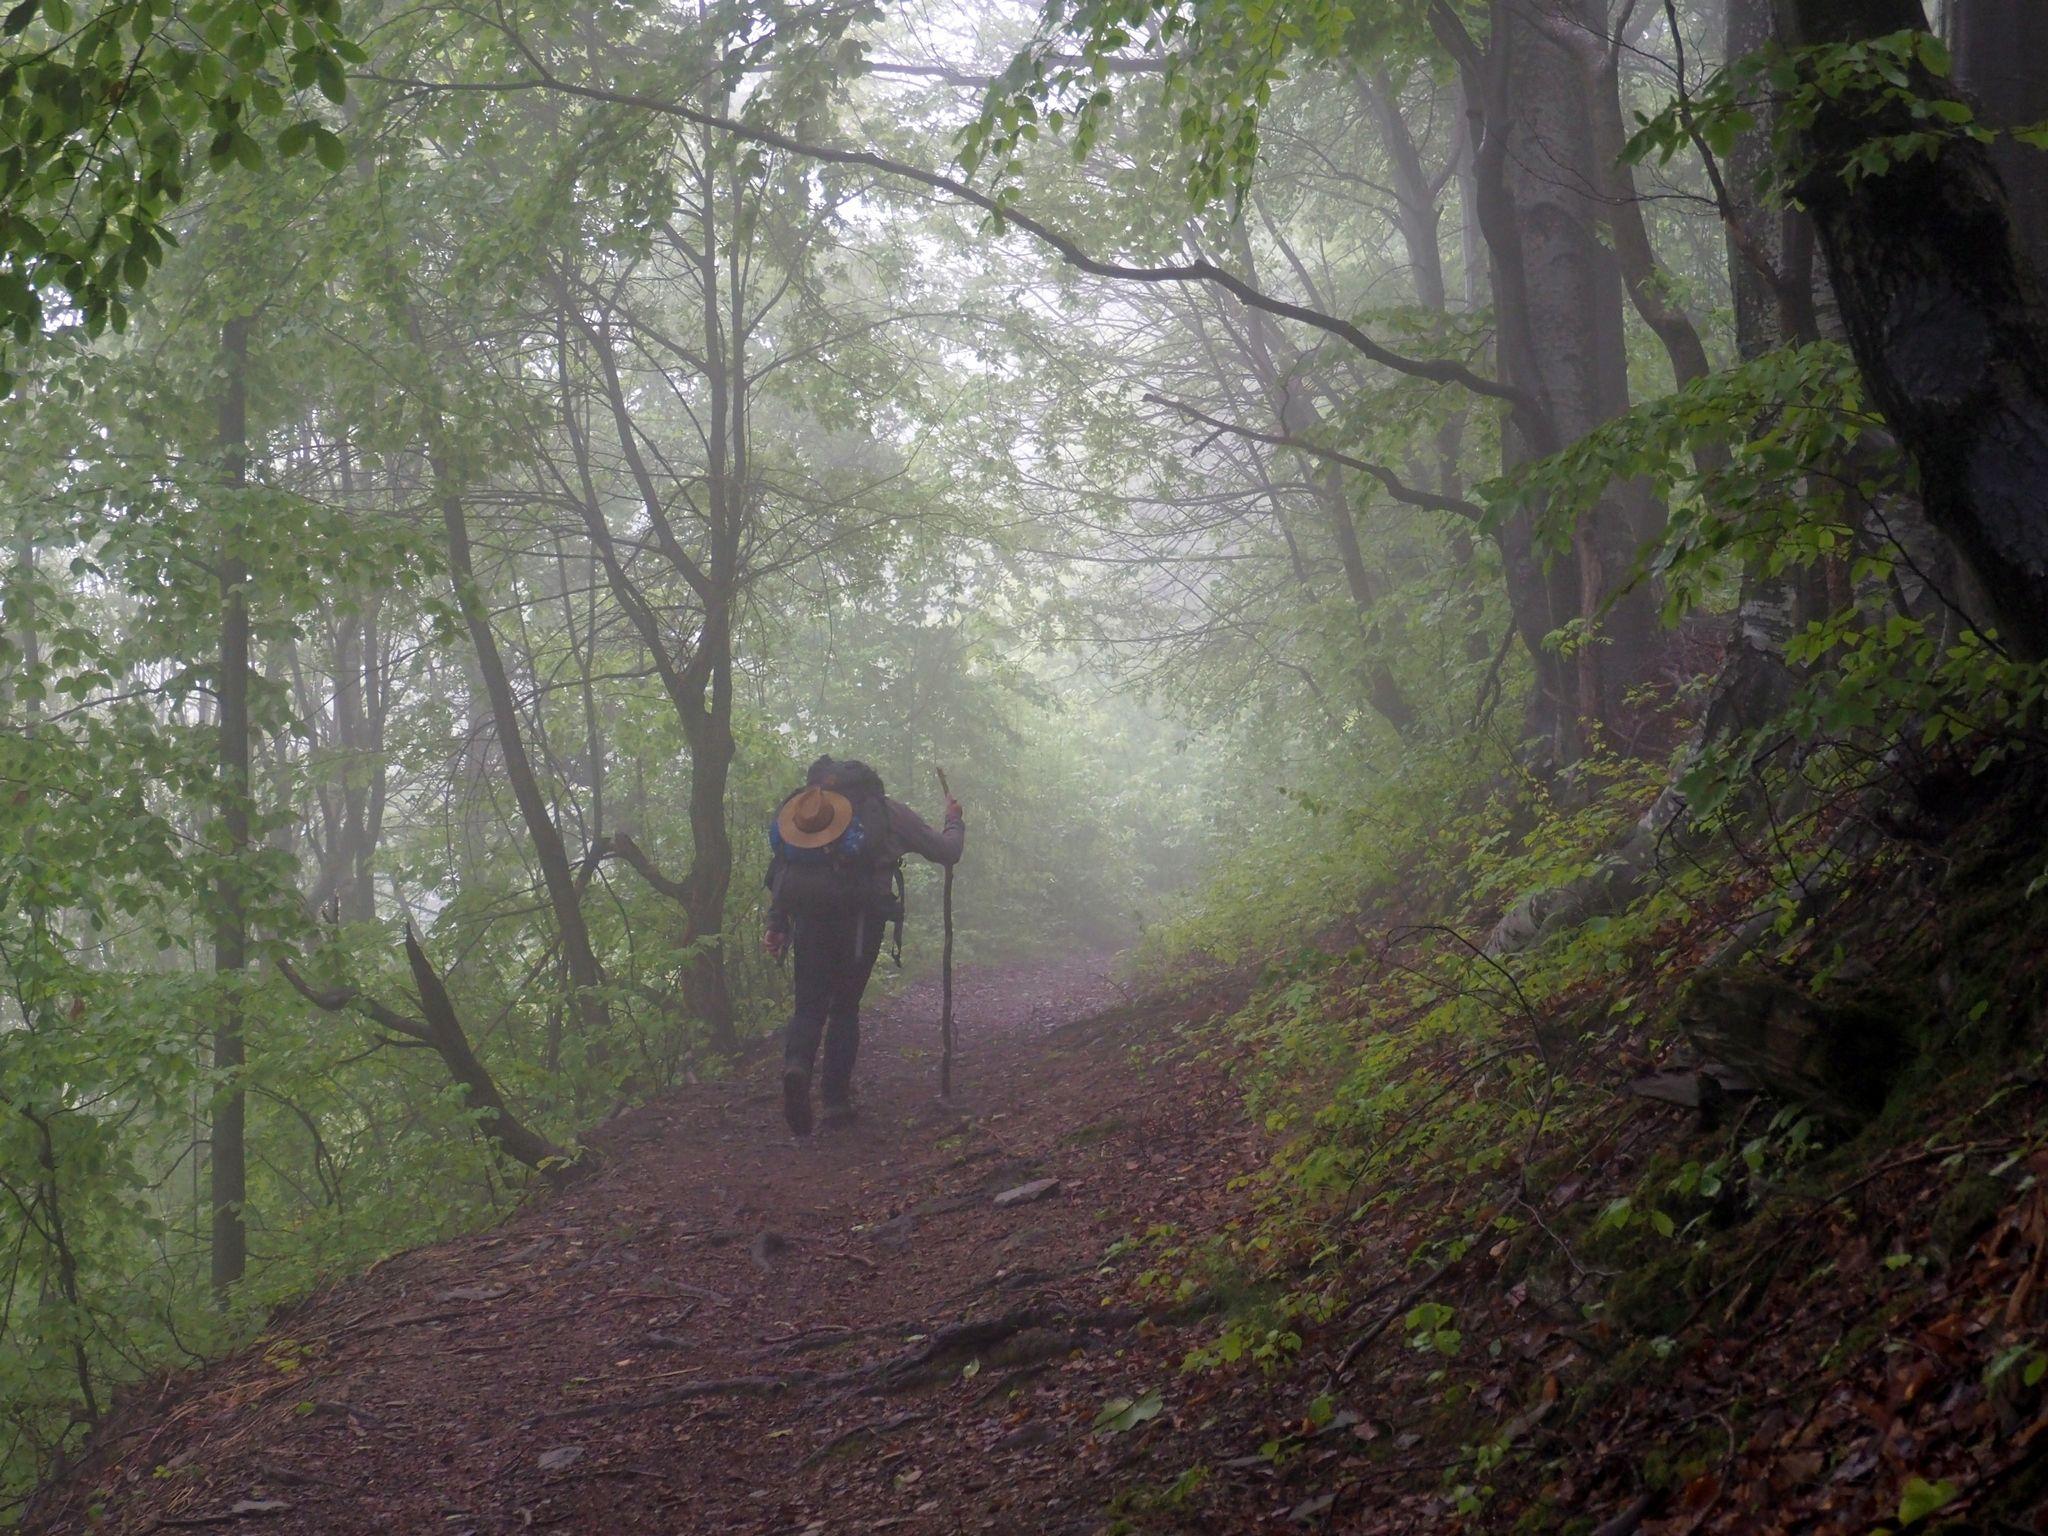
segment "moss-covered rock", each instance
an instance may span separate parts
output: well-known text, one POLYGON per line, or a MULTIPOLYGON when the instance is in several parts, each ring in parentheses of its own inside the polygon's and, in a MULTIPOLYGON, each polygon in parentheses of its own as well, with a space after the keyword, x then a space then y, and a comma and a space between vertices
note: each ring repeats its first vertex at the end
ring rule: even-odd
POLYGON ((1776 1099, 1810 1109, 1839 1127, 1861 1125, 1881 1110, 1895 1082, 1917 1056, 1925 1036, 1926 1009, 1896 989, 1870 984, 1823 999, 1757 967, 1702 975, 1689 989, 1679 1005, 1679 1022, 1695 1045, 1707 1056, 1745 1071, 1776 1099))

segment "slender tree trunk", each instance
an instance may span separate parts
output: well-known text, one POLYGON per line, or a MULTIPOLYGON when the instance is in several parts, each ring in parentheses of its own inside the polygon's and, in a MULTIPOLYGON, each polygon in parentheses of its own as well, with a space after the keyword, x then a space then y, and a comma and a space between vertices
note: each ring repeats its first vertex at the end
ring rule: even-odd
POLYGON ((454 1079, 463 1089, 467 1106, 478 1115, 483 1134, 500 1151, 527 1167, 558 1177, 570 1161, 566 1153, 541 1134, 528 1127, 510 1110, 497 1084, 474 1051, 446 990, 409 923, 404 936, 405 950, 420 1000, 427 1036, 454 1079))
MULTIPOLYGON (((340 813, 335 860, 337 867, 337 906, 343 922, 362 922, 374 920, 374 893, 370 886, 370 836, 367 820, 370 785, 365 769, 373 755, 369 745, 365 691, 368 627, 363 614, 347 614, 337 624, 334 658, 335 686, 334 704, 335 742, 340 769, 340 813)), ((381 772, 380 764, 369 772, 381 772)))
MULTIPOLYGON (((1344 475, 1338 466, 1296 453, 1300 470, 1311 486, 1311 497, 1334 543, 1364 641, 1373 652, 1364 666, 1367 697, 1373 708, 1400 734, 1414 729, 1417 715, 1379 646, 1378 626, 1372 615, 1380 595, 1365 560, 1344 475)), ((1239 349, 1263 389, 1268 407, 1286 435, 1312 438, 1324 421, 1299 370, 1300 357, 1290 355, 1284 368, 1278 354, 1285 343, 1262 313, 1248 312, 1239 349)), ((1240 241, 1235 256, 1248 276, 1256 275, 1255 259, 1247 243, 1240 241)))
POLYGON ((1411 280, 1419 306, 1440 314, 1448 309, 1448 291, 1441 251, 1438 189, 1432 182, 1401 110, 1398 92, 1383 70, 1358 78, 1359 96, 1373 120, 1389 160, 1396 206, 1396 220, 1408 259, 1411 280))
POLYGON ((584 574, 586 609, 585 639, 580 640, 570 577, 570 564, 565 547, 559 535, 554 541, 557 577, 565 636, 577 668, 579 693, 584 718, 585 740, 581 763, 590 806, 590 841, 599 843, 605 838, 604 791, 604 740, 593 679, 598 632, 598 617, 595 606, 595 587, 599 576, 595 554, 587 556, 584 574))
POLYGON ((735 747, 731 723, 730 618, 722 613, 716 618, 717 637, 710 617, 701 644, 714 645, 710 703, 690 731, 692 768, 689 810, 694 852, 685 901, 691 927, 703 947, 685 975, 685 993, 693 1009, 705 1020, 713 1049, 729 1052, 738 1046, 725 959, 723 927, 733 859, 725 799, 735 747))
POLYGON ((37 547, 33 534, 24 526, 15 539, 14 558, 4 590, 0 590, 0 632, 11 631, 11 640, 20 655, 20 666, 0 677, 0 719, 5 719, 17 706, 25 719, 32 719, 40 710, 40 690, 29 690, 24 682, 18 682, 40 665, 40 642, 35 597, 37 547))
POLYGON ((462 499, 439 448, 429 457, 446 538, 455 593, 491 709, 493 732, 517 805, 531 841, 560 939, 576 1008, 590 1049, 601 1052, 608 1015, 601 993, 602 978, 581 907, 579 888, 559 829, 527 752, 516 699, 474 570, 472 546, 462 499))
POLYGON ((344 922, 376 921, 375 866, 388 790, 388 766, 385 755, 385 724, 389 707, 381 631, 381 601, 374 595, 367 599, 359 630, 358 667, 352 678, 359 709, 359 733, 350 745, 350 788, 347 806, 351 867, 342 913, 344 922))
MULTIPOLYGON (((1399 93, 1383 72, 1360 80, 1360 94, 1386 145, 1397 203, 1397 216, 1418 305, 1448 319, 1450 299, 1442 248, 1440 199, 1444 184, 1454 176, 1460 189, 1462 249, 1466 265, 1462 301, 1467 310, 1477 307, 1479 270, 1484 264, 1466 195, 1470 186, 1471 132, 1469 124, 1460 130, 1452 160, 1441 179, 1431 179, 1403 113, 1399 93)), ((1466 590, 1466 611, 1470 624, 1463 647, 1468 661, 1482 661, 1492 649, 1482 627, 1484 600, 1473 577, 1474 542, 1468 529, 1458 528, 1452 534, 1456 566, 1466 590)), ((1461 408, 1440 426, 1436 439, 1438 493, 1449 498, 1463 496, 1463 477, 1460 460, 1469 413, 1461 408)))
MULTIPOLYGON (((616 837, 612 844, 657 890, 680 905, 686 921, 685 941, 700 946, 681 978, 687 1003, 703 1022, 714 1048, 727 1052, 738 1044, 724 965, 722 929, 732 856, 724 803, 732 758, 731 595, 736 582, 737 548, 725 520, 726 447, 710 447, 713 470, 706 478, 712 552, 702 564, 681 545, 639 443, 623 379, 606 328, 582 323, 598 364, 599 379, 625 461, 662 556, 704 607, 695 647, 684 658, 617 546, 597 494, 589 457, 589 443, 566 388, 570 374, 566 335, 571 316, 566 295, 558 348, 564 384, 563 421, 578 466, 577 500, 592 546, 615 598, 644 645, 676 715, 690 755, 691 866, 681 880, 667 878, 628 837, 616 837)), ((725 401, 714 394, 705 429, 707 445, 726 443, 725 401)), ((636 758, 635 816, 645 814, 636 758)))
POLYGON ((55 1142, 49 1118, 22 1110, 37 1134, 38 1202, 42 1212, 39 1224, 56 1258, 58 1287, 67 1309, 66 1326, 74 1376, 88 1423, 96 1426, 102 1416, 88 1348, 88 1315, 84 1310, 77 1255, 67 1229, 55 1142))
MULTIPOLYGON (((716 171, 706 170, 699 258, 709 402, 707 492, 710 532, 709 587, 700 642, 708 659, 703 707, 685 722, 692 748, 691 819, 693 850, 688 907, 702 948, 685 981, 688 995, 709 1026, 713 1046, 724 1051, 736 1046, 723 931, 732 870, 732 851, 725 803, 735 746, 732 728, 732 629, 737 589, 739 538, 751 496, 744 298, 739 239, 721 241, 716 171)), ((736 217, 745 188, 736 174, 731 180, 736 217)))
POLYGON ((218 889, 213 964, 220 986, 212 1056, 217 1077, 210 1134, 211 1282, 223 1297, 246 1271, 246 1102, 241 1079, 246 1057, 242 988, 249 954, 242 882, 250 835, 251 746, 249 710, 250 640, 246 567, 238 552, 242 491, 247 479, 247 391, 248 319, 236 316, 223 326, 220 349, 223 385, 218 414, 218 440, 227 495, 219 567, 221 630, 217 678, 220 808, 227 863, 218 889))

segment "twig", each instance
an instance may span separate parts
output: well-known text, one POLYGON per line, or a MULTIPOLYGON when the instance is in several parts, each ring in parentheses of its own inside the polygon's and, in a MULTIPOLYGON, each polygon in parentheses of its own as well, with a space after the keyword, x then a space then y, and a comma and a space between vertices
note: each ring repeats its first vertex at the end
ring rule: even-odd
POLYGON ((858 1439, 880 1437, 931 1417, 930 1411, 912 1411, 883 1422, 861 1424, 833 1436, 798 1464, 798 1470, 804 1470, 828 1458, 842 1447, 858 1439))
POLYGON ((1658 1496, 1653 1492, 1647 1492, 1639 1496, 1620 1512, 1594 1529, 1591 1536, 1627 1536, 1636 1531, 1658 1496))
POLYGON ((291 1506, 280 1501, 279 1507, 233 1510, 204 1515, 184 1516, 159 1516, 147 1530, 152 1531, 167 1529, 194 1528, 235 1523, 243 1520, 267 1518, 287 1512, 291 1506))
POLYGON ((1426 1291, 1442 1280, 1459 1260, 1447 1259, 1405 1293, 1372 1325, 1353 1339, 1328 1379, 1331 1387, 1348 1371, 1358 1356, 1398 1318, 1404 1315, 1426 1291))

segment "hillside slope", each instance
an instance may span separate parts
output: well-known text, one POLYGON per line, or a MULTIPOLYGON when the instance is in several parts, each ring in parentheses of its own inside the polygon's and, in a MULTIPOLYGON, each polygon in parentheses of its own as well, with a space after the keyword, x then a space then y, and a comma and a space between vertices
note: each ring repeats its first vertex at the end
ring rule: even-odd
MULTIPOLYGON (((1131 1003, 1100 959, 964 976, 959 1104, 933 1100, 935 998, 921 986, 873 1015, 860 1126, 798 1144, 777 1123, 765 1065, 626 1116, 600 1136, 608 1170, 559 1197, 537 1198, 498 1230, 396 1257, 295 1307, 238 1356, 129 1399, 83 1463, 43 1495, 29 1528, 48 1533, 218 1529, 270 1533, 598 1531, 903 1532, 1571 1531, 1586 1534, 1912 1529, 2042 1531, 2043 1321, 2048 1318, 2048 1084, 2036 1070, 1927 1100, 1927 1120, 1853 1175, 1821 1158, 1751 1215, 1647 1256, 1606 1218, 1619 1192, 1739 1140, 1750 1116, 1720 1126, 1584 1081, 1594 1113, 1558 1117, 1541 1174, 1464 1159, 1368 1191, 1339 1243, 1288 1244, 1268 1185, 1242 1176, 1285 1148, 1245 1103, 1257 1052, 1246 1027, 1306 984, 1282 976, 1131 1003), (1514 1209, 1525 1240, 1441 1241, 1514 1209)), ((1328 955, 1322 986, 1362 979, 1355 955, 1328 955)))

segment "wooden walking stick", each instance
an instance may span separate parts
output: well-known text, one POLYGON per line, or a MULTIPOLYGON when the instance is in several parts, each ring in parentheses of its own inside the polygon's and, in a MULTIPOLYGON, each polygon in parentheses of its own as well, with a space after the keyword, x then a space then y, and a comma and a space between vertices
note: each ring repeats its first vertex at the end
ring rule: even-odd
MULTIPOLYGON (((954 866, 948 863, 943 870, 942 1018, 942 1057, 940 1073, 940 1098, 950 1099, 951 1079, 954 1048, 954 1027, 952 985, 953 944, 954 938, 952 902, 954 874, 954 866)), ((943 768, 934 767, 944 795, 950 801, 952 797, 943 768)))

